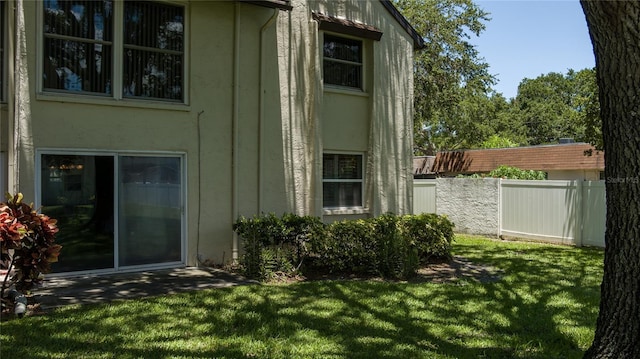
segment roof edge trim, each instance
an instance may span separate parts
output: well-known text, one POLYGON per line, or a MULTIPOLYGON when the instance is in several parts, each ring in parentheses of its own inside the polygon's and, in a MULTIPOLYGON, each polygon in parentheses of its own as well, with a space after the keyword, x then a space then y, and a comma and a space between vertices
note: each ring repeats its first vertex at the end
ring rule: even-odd
POLYGON ((412 38, 414 43, 414 49, 421 49, 426 46, 425 42, 423 38, 395 6, 390 0, 380 0, 381 3, 412 38))
POLYGON ((357 22, 351 20, 333 17, 317 12, 312 12, 312 16, 319 24, 319 29, 321 30, 344 34, 372 40, 379 41, 383 34, 379 29, 373 26, 357 22))
POLYGON ((235 0, 240 2, 245 3, 271 8, 279 9, 289 11, 293 8, 290 3, 290 0, 235 0))

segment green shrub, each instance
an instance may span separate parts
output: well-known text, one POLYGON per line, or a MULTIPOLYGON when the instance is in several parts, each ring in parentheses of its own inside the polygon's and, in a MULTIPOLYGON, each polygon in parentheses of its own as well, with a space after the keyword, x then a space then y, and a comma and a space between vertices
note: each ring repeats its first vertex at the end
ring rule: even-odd
POLYGON ((32 204, 23 203, 23 195, 19 193, 14 196, 7 194, 7 202, 0 204, 0 260, 5 263, 10 263, 7 276, 13 268, 14 272, 8 282, 6 276, 2 279, 2 292, 13 283, 18 291, 29 290, 34 285, 42 281, 42 274, 50 272, 50 264, 57 261, 62 247, 54 242, 58 230, 57 221, 43 214, 37 213, 32 204))
POLYGON ((319 218, 307 216, 297 216, 289 213, 277 218, 276 214, 270 213, 249 218, 241 217, 234 223, 233 229, 242 239, 244 253, 240 259, 240 264, 243 274, 250 278, 266 280, 271 279, 277 274, 291 275, 299 269, 303 261, 308 255, 308 243, 318 236, 323 236, 323 225, 319 218))
POLYGON ((293 264, 295 260, 295 251, 288 245, 283 244, 279 245, 275 245, 266 247, 262 249, 260 257, 260 262, 258 266, 260 270, 259 276, 257 278, 265 280, 272 280, 282 276, 286 277, 294 274, 296 271, 293 264))
POLYGON ((303 261, 309 254, 310 248, 310 243, 319 239, 325 236, 325 227, 320 218, 309 216, 300 216, 292 214, 284 214, 282 217, 282 221, 284 228, 285 237, 283 238, 283 242, 293 245, 295 249, 299 268, 303 261))
POLYGON ((262 278, 264 272, 261 267, 262 261, 262 252, 265 245, 263 242, 265 240, 266 236, 264 232, 264 222, 259 218, 248 219, 244 217, 240 217, 233 225, 234 230, 242 239, 243 248, 244 252, 240 260, 240 264, 242 269, 243 274, 249 278, 262 278))
POLYGON ((489 173, 489 177, 498 178, 509 179, 532 180, 546 180, 547 175, 544 171, 528 170, 524 170, 510 166, 502 165, 489 173))
POLYGON ((406 215, 401 218, 403 234, 406 238, 411 238, 417 250, 417 255, 421 262, 426 262, 430 257, 449 258, 454 235, 453 231, 454 225, 446 216, 429 213, 425 213, 417 215, 406 215))
POLYGON ((374 240, 377 244, 377 251, 376 251, 379 274, 386 278, 407 278, 413 276, 418 268, 418 254, 415 243, 411 237, 404 235, 406 231, 402 229, 403 224, 401 217, 388 213, 378 217, 373 220, 375 224, 375 238, 374 240))
POLYGON ((377 275, 387 278, 406 278, 414 276, 420 264, 433 256, 449 258, 453 236, 453 224, 446 217, 433 214, 409 215, 399 216, 389 213, 375 218, 354 220, 343 220, 324 225, 319 218, 289 214, 278 217, 272 214, 256 216, 250 219, 240 217, 234 225, 234 230, 242 237, 244 253, 240 261, 244 274, 250 278, 271 279, 279 275, 288 275, 307 270, 324 273, 338 273, 348 275, 377 275), (304 260, 309 265, 302 267, 304 260))
POLYGON ((324 237, 312 242, 312 254, 315 260, 314 265, 315 269, 323 270, 333 273, 376 274, 375 254, 376 248, 375 244, 372 240, 375 229, 371 220, 347 220, 337 221, 327 225, 324 237))
POLYGON ((389 213, 375 218, 360 220, 345 220, 332 223, 326 227, 326 236, 314 243, 312 251, 321 270, 350 274, 380 275, 386 278, 406 278, 414 276, 420 264, 433 257, 449 258, 454 226, 446 217, 430 214, 397 216, 389 213))

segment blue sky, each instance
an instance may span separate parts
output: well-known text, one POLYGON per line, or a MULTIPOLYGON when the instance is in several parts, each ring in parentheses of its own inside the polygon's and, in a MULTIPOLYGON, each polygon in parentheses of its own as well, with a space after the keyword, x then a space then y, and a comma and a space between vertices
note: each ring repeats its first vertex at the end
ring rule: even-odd
POLYGON ((550 72, 566 73, 568 69, 580 70, 595 67, 595 61, 584 15, 578 0, 533 1, 513 0, 475 0, 476 4, 490 14, 491 21, 486 22, 486 30, 478 37, 472 36, 470 42, 475 45, 480 54, 490 66, 489 72, 497 77, 499 81, 493 88, 508 99, 516 96, 518 84, 525 78, 534 78, 550 72))

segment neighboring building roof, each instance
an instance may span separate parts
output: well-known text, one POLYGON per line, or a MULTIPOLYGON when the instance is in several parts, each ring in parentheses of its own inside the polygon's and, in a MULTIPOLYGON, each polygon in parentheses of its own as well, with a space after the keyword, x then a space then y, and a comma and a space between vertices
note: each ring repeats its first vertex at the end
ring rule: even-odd
POLYGON ((435 156, 415 156, 413 159, 413 167, 414 171, 413 172, 414 178, 422 178, 434 175, 436 174, 432 170, 433 164, 435 160, 435 156))
POLYGON ((546 171, 553 170, 582 170, 593 169, 604 170, 604 154, 589 144, 583 143, 568 143, 570 144, 548 145, 493 149, 465 150, 445 152, 438 152, 431 171, 443 174, 464 174, 489 172, 501 165, 513 166, 521 169, 546 171), (593 151, 591 156, 585 155, 585 151, 593 151))

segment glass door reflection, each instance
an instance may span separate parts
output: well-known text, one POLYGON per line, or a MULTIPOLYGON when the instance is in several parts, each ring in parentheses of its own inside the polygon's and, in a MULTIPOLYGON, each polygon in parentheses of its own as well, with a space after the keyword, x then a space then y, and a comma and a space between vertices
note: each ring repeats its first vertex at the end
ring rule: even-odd
POLYGON ((63 247, 58 262, 52 264, 52 272, 65 272, 114 268, 114 156, 70 155, 42 155, 41 168, 41 212, 57 220, 60 230, 55 240, 63 247))
POLYGON ((180 262, 182 257, 181 200, 181 178, 180 157, 121 156, 119 160, 119 227, 118 250, 120 266, 128 266, 174 262, 180 262))

